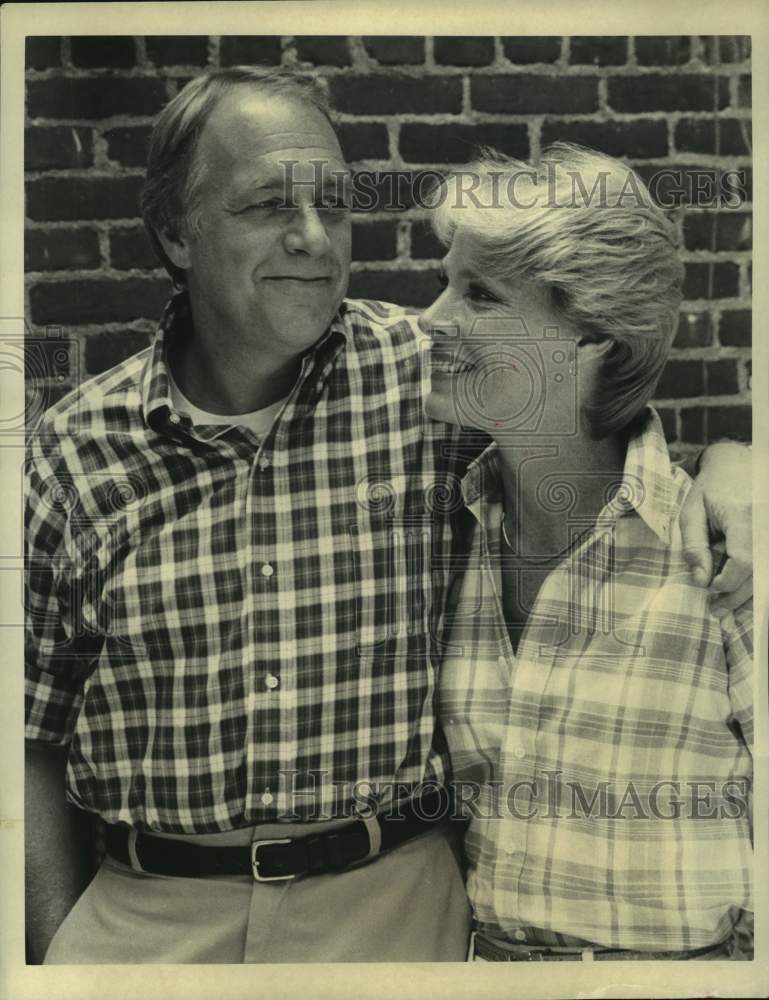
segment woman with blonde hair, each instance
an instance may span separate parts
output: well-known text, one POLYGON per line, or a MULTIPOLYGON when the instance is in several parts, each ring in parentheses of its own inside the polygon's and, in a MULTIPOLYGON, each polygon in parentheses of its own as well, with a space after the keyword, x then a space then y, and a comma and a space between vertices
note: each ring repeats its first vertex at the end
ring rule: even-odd
POLYGON ((560 143, 545 151, 537 167, 493 155, 473 165, 469 187, 456 177, 442 188, 432 217, 436 230, 448 245, 444 292, 419 320, 431 339, 432 390, 425 405, 428 416, 488 433, 494 441, 469 469, 463 483, 464 549, 441 676, 440 708, 460 800, 471 819, 466 839, 468 891, 474 914, 473 957, 477 960, 687 959, 735 957, 734 927, 751 908, 752 648, 750 602, 720 618, 712 612, 706 591, 693 584, 685 561, 678 518, 692 480, 671 464, 659 416, 649 404, 674 338, 683 277, 674 227, 630 168, 604 155, 560 143))

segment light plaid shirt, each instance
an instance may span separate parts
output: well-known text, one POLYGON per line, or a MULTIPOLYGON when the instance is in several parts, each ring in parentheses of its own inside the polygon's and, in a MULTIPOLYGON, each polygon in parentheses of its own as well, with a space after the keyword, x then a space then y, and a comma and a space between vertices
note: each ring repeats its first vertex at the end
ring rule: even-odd
POLYGON ((659 417, 649 408, 628 448, 622 484, 586 535, 569 473, 547 485, 550 502, 561 503, 565 533, 571 526, 572 546, 541 585, 515 655, 502 614, 500 564, 506 550, 500 539, 503 500, 494 445, 468 470, 463 487, 472 537, 464 579, 451 600, 450 651, 444 659, 440 682, 440 711, 451 753, 454 774, 472 821, 466 839, 469 870, 467 888, 479 929, 510 940, 560 944, 590 942, 610 947, 658 951, 692 949, 722 941, 743 908, 751 909, 752 602, 720 621, 709 613, 707 591, 693 585, 682 554, 678 515, 691 481, 683 471, 671 468, 659 417))
POLYGON ((430 377, 413 319, 395 306, 350 300, 305 362, 296 387, 262 443, 245 427, 195 427, 173 410, 163 352, 170 335, 185 335, 189 311, 184 295, 171 301, 153 346, 79 388, 51 409, 29 447, 27 509, 27 738, 69 746, 68 794, 74 802, 108 820, 174 833, 217 832, 278 818, 320 819, 349 814, 360 804, 403 797, 424 778, 444 779, 445 744, 436 730, 436 635, 448 568, 446 479, 454 431, 423 416, 421 403, 430 377))

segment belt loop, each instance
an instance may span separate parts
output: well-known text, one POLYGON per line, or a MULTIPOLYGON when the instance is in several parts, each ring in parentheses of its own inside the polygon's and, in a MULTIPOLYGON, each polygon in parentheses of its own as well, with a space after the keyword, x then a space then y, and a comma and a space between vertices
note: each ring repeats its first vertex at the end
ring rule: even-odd
POLYGON ((470 934, 468 953, 467 952, 466 962, 474 962, 475 946, 476 930, 472 930, 470 934))
POLYGON ((586 948, 582 950, 581 957, 582 961, 587 962, 594 962, 594 948, 586 948))
POLYGON ((366 824, 366 830, 368 833, 369 848, 365 860, 376 857, 382 849, 382 829, 377 820, 376 816, 360 816, 361 820, 366 824))
POLYGON ((128 833, 127 848, 132 868, 136 871, 141 872, 145 872, 139 860, 136 849, 136 844, 138 836, 138 830, 135 828, 131 828, 128 833))

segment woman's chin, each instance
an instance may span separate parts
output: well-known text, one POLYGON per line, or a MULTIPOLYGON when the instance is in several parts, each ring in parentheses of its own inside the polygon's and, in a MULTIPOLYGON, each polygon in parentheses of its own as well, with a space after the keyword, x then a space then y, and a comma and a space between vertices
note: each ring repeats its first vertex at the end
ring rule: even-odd
POLYGON ((430 391, 424 400, 423 409, 426 416, 434 420, 440 421, 445 423, 458 424, 459 422, 456 417, 455 408, 451 399, 447 399, 443 393, 438 393, 434 391, 430 391))

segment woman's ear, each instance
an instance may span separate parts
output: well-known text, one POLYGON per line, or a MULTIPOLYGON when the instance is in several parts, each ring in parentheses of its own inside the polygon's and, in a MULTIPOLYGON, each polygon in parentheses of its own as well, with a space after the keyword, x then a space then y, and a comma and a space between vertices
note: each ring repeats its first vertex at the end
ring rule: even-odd
POLYGON ((615 343, 614 339, 610 337, 603 337, 599 338, 589 335, 581 335, 577 342, 577 346, 580 352, 580 356, 585 360, 598 360, 604 357, 611 350, 615 343))

